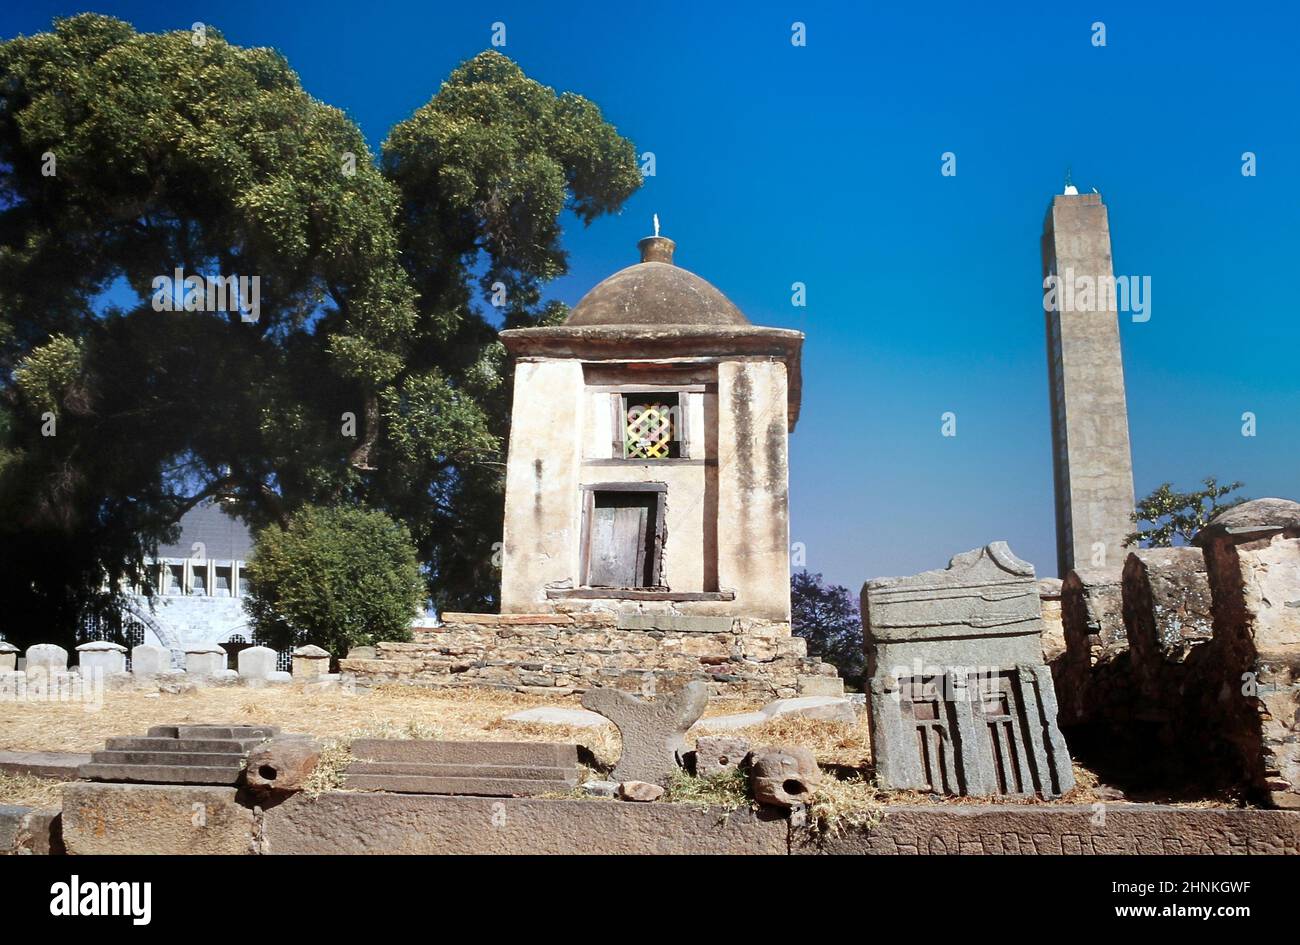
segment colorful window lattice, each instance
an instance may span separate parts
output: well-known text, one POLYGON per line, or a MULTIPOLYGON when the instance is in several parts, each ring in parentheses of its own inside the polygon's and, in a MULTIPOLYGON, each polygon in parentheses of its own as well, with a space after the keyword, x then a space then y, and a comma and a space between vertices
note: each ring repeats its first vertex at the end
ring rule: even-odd
POLYGON ((676 454, 676 433, 674 420, 677 412, 676 404, 664 402, 628 403, 626 410, 624 431, 625 457, 652 459, 670 458, 676 454))

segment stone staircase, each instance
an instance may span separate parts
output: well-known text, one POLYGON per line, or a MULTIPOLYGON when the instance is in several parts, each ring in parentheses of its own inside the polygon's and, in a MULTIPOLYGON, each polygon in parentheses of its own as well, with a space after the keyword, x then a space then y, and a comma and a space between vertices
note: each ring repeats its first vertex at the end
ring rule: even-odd
POLYGON ((175 725, 151 727, 146 735, 108 738, 104 750, 93 752, 89 763, 81 765, 78 771, 79 777, 87 780, 134 783, 208 785, 235 785, 242 778, 248 751, 280 731, 274 726, 175 725))

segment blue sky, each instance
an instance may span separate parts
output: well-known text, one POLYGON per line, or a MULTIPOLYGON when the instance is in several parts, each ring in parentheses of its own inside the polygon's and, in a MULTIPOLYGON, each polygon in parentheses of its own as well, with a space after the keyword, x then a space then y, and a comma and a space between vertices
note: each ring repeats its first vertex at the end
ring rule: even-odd
POLYGON ((1168 480, 1189 489, 1204 475, 1245 480, 1248 495, 1299 498, 1300 310, 1293 291, 1300 213, 1300 73, 1293 48, 1299 17, 1292 3, 1238 5, 1117 3, 895 4, 756 3, 719 10, 664 1, 650 4, 311 3, 280 11, 262 3, 34 3, 0 12, 0 36, 46 30, 52 16, 92 10, 120 16, 142 30, 177 29, 208 21, 236 43, 280 48, 312 94, 348 112, 377 150, 389 128, 426 102, 455 64, 489 46, 493 21, 506 23, 507 53, 544 84, 588 95, 639 149, 656 154, 657 173, 617 217, 565 227, 573 272, 553 285, 553 295, 573 303, 595 282, 631 261, 654 212, 678 244, 677 261, 718 285, 756 322, 805 331, 803 413, 792 443, 792 539, 806 545, 807 566, 856 591, 865 579, 941 566, 956 552, 1004 538, 1044 576, 1055 573, 1049 421, 1038 242, 1044 214, 1069 165, 1081 190, 1098 189, 1109 206, 1116 273, 1152 277, 1151 320, 1121 323, 1137 494, 1168 480), (1241 176, 1242 152, 1258 155, 1258 177, 1241 176), (957 413, 957 437, 939 435, 944 411, 957 413), (807 47, 791 46, 791 22, 807 24, 807 47), (808 307, 789 304, 794 281, 807 284, 808 307), (957 176, 939 174, 944 151, 957 154, 957 176), (1255 438, 1240 435, 1245 410, 1258 416, 1255 438), (1106 47, 1090 43, 1095 21, 1106 23, 1106 47))

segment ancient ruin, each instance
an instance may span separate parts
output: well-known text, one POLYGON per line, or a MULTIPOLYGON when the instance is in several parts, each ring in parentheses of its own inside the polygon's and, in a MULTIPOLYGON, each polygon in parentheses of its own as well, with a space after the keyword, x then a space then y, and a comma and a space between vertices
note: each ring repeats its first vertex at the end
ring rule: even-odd
POLYGON ((1300 686, 1300 502, 1261 498, 1224 511, 1196 536, 1195 546, 1133 551, 1124 562, 1119 584, 1110 573, 1103 582, 1085 572, 1070 572, 1065 581, 1064 619, 1068 652, 1054 666, 1062 704, 1061 723, 1084 758, 1133 783, 1193 792, 1236 790, 1253 801, 1289 808, 1300 807, 1300 686))
POLYGON ((885 787, 964 795, 1039 795, 1052 798, 1073 788, 1071 761, 1056 723, 1057 710, 1051 675, 1042 658, 1040 603, 1033 567, 1013 555, 1004 541, 955 556, 946 569, 900 578, 868 580, 862 592, 862 614, 868 661, 872 742, 877 777, 885 787))

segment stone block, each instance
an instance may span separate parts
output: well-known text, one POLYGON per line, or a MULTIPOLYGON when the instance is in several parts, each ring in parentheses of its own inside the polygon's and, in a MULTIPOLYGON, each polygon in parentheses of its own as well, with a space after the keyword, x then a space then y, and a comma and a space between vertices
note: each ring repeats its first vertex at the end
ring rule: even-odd
POLYGON ((277 655, 276 650, 263 646, 255 646, 241 650, 237 656, 238 670, 240 677, 245 680, 264 680, 276 671, 277 655))
POLYGON ((85 753, 7 751, 0 751, 0 773, 15 775, 26 775, 55 780, 75 780, 79 777, 78 768, 91 760, 91 754, 85 753))
POLYGON ((843 679, 837 676, 811 675, 797 675, 796 680, 797 689, 799 696, 823 696, 842 697, 845 692, 843 679))
POLYGON ((166 764, 99 763, 94 761, 80 767, 80 778, 96 781, 150 784, 220 785, 235 785, 243 772, 243 764, 222 766, 166 764))
POLYGON ((377 657, 377 651, 375 646, 356 646, 349 649, 347 654, 346 659, 351 660, 375 660, 377 657))
POLYGON ((185 652, 185 669, 188 674, 196 676, 211 676, 228 669, 228 655, 224 649, 216 645, 188 646, 185 652))
POLYGON ((763 706, 760 710, 767 718, 775 718, 783 716, 792 716, 852 724, 858 720, 853 702, 842 696, 803 696, 795 698, 776 700, 763 706))
POLYGON ((293 678, 301 680, 315 679, 329 673, 330 654, 322 648, 314 645, 307 645, 293 650, 293 678))
POLYGON ((1193 547, 1141 549, 1128 555, 1123 570, 1123 616, 1134 665, 1139 674, 1154 679, 1161 663, 1182 663, 1196 646, 1209 642, 1213 635, 1213 617, 1211 595, 1202 551, 1193 547))
POLYGON ((320 741, 308 736, 292 735, 280 735, 264 741, 249 753, 246 765, 246 784, 254 790, 282 792, 302 790, 319 761, 322 748, 320 741))
POLYGON ((255 852, 253 810, 238 804, 234 787, 88 783, 72 783, 63 788, 63 840, 69 853, 79 855, 162 854, 246 854, 255 852))
POLYGON ((963 854, 1014 855, 1077 855, 1140 854, 1145 855, 1300 854, 1300 813, 1242 809, 1178 808, 1152 804, 1105 803, 1103 817, 1098 817, 1098 805, 899 805, 886 808, 883 821, 863 828, 848 828, 836 834, 817 835, 810 830, 791 829, 791 854, 868 855, 963 854))
POLYGON ((95 674, 107 676, 126 672, 126 647, 109 641, 96 641, 77 646, 79 668, 81 675, 86 678, 91 678, 95 674))
POLYGON ((28 648, 26 655, 26 672, 29 678, 39 673, 49 675, 67 672, 68 652, 64 648, 51 644, 37 644, 28 648))
POLYGON ((138 676, 148 676, 173 673, 170 649, 159 646, 144 644, 132 648, 132 673, 138 676))
POLYGON ((591 800, 512 799, 334 792, 310 798, 301 793, 264 812, 263 851, 269 854, 563 854, 786 854, 787 830, 785 817, 743 810, 731 813, 672 804, 636 804, 591 800))
POLYGON ((747 739, 731 736, 702 736, 697 739, 695 754, 695 774, 699 777, 709 777, 737 770, 750 751, 750 744, 747 739))
POLYGON ((42 809, 0 804, 0 855, 48 855, 64 853, 61 836, 61 812, 56 808, 42 809))
POLYGON ((12 672, 16 670, 16 665, 18 653, 17 647, 3 640, 0 640, 0 673, 12 672))
POLYGON ((364 761, 427 764, 448 764, 471 765, 484 763, 486 758, 496 765, 519 765, 547 768, 576 768, 578 762, 577 747, 571 744, 532 742, 464 742, 418 739, 357 739, 351 743, 351 753, 354 759, 364 761))
POLYGON ((619 781, 637 780, 666 785, 671 776, 682 767, 685 750, 684 734, 702 715, 709 701, 708 685, 700 682, 691 682, 650 702, 620 690, 608 688, 588 689, 583 698, 583 706, 608 718, 618 727, 622 742, 622 751, 612 777, 619 781))

